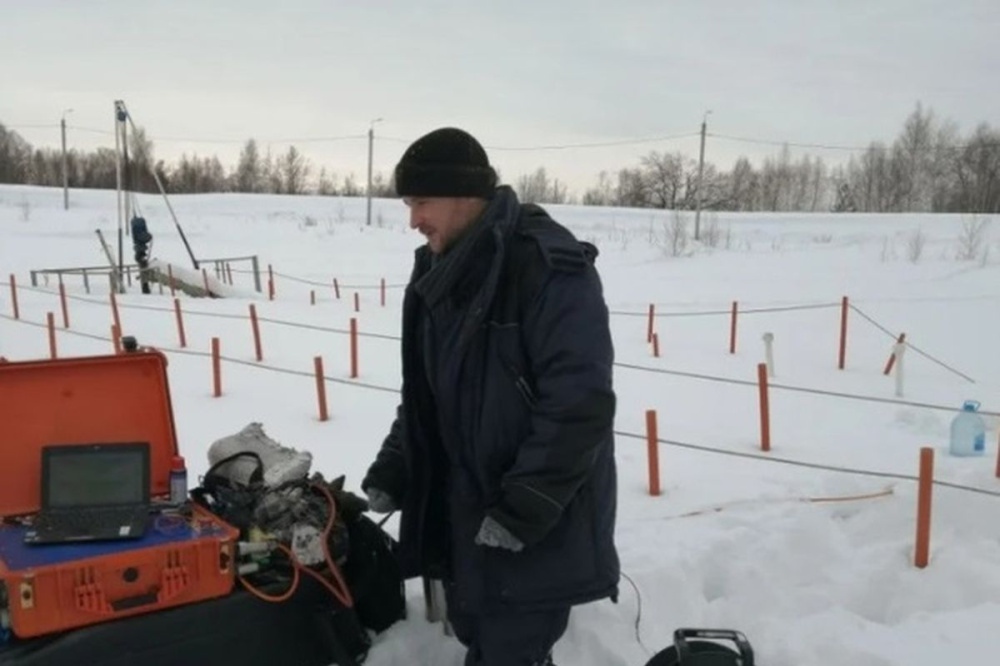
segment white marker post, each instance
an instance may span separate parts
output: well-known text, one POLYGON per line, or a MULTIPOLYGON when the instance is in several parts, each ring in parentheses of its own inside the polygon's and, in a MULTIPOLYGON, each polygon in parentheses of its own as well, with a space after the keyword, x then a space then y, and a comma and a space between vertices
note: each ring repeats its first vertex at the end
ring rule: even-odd
POLYGON ((768 370, 768 376, 773 378, 775 375, 774 370, 773 347, 774 334, 770 332, 766 332, 763 336, 763 340, 765 344, 765 353, 766 363, 768 370))

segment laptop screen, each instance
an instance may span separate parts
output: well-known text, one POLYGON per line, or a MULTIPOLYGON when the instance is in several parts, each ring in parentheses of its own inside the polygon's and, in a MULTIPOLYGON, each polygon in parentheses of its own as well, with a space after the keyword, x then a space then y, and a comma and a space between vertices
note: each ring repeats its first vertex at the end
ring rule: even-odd
POLYGON ((126 505, 148 503, 149 487, 149 444, 134 444, 80 445, 46 447, 43 450, 43 507, 51 509, 96 506, 126 505))

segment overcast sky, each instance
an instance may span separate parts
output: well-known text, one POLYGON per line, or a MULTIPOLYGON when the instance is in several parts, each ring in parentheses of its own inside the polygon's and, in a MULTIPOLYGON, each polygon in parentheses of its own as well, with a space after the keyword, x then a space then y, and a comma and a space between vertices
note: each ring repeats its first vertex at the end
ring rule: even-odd
MULTIPOLYGON (((175 160, 181 153, 216 154, 228 165, 234 164, 242 141, 252 136, 277 153, 288 149, 284 139, 363 135, 377 117, 375 169, 389 172, 409 140, 442 125, 467 128, 483 142, 507 182, 541 165, 579 192, 596 181, 597 172, 635 165, 648 151, 679 150, 697 158, 697 137, 602 148, 500 150, 697 134, 704 111, 711 109, 708 132, 768 140, 855 146, 877 139, 891 141, 918 100, 967 132, 980 122, 1000 123, 1000 0, 601 0, 352 1, 318 0, 168 0, 114 1, 0 0, 0 119, 35 145, 58 145, 58 130, 23 126, 57 124, 65 108, 70 126, 108 131, 105 135, 70 129, 71 146, 113 146, 113 99, 124 99, 134 119, 154 139, 157 157, 175 160)), ((295 142, 315 166, 364 177, 367 142, 365 140, 295 142)), ((740 153, 757 160, 779 148, 709 137, 705 158, 727 169, 740 153)), ((845 158, 844 151, 812 151, 832 161, 845 158)))

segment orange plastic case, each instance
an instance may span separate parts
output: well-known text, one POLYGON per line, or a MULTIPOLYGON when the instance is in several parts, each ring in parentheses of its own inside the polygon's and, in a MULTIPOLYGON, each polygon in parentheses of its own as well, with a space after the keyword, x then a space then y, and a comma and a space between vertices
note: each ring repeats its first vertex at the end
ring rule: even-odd
POLYGON ((11 628, 18 638, 27 638, 227 595, 233 589, 235 549, 238 531, 196 506, 190 520, 168 514, 155 519, 143 539, 134 541, 38 546, 23 544, 24 526, 5 526, 0 529, 0 584, 6 587, 11 628))
POLYGON ((169 475, 172 458, 177 454, 176 433, 166 372, 167 358, 160 352, 138 352, 118 355, 36 361, 0 363, 0 517, 34 513, 40 508, 41 448, 46 445, 149 441, 151 456, 151 497, 169 495, 169 475))
MULTIPOLYGON (((25 526, 8 519, 0 527, 0 599, 0 610, 6 605, 14 635, 25 638, 185 604, 228 594, 233 589, 237 530, 196 506, 189 517, 172 514, 154 515, 142 540, 33 546, 23 544, 25 526)), ((161 352, 147 351, 119 355, 22 362, 0 362, 0 517, 27 516, 40 509, 41 449, 48 444, 85 444, 141 441, 150 443, 151 497, 168 496, 170 465, 178 449, 166 371, 167 359, 161 352)))

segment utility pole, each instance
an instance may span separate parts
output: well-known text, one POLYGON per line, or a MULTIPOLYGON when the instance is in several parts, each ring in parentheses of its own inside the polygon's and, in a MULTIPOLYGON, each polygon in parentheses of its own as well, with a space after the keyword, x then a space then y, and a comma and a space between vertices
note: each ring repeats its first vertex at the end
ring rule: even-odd
POLYGON ((384 119, 378 118, 371 121, 368 133, 368 158, 367 181, 367 202, 366 225, 371 226, 372 184, 373 164, 373 153, 374 125, 384 119))
POLYGON ((704 159, 705 145, 707 122, 707 116, 713 112, 708 110, 704 113, 701 129, 700 149, 698 173, 698 182, 697 189, 695 227, 694 236, 695 240, 700 240, 700 219, 703 200, 703 181, 704 159))
POLYGON ((62 169, 64 196, 64 210, 68 210, 69 206, 68 191, 68 170, 66 132, 66 115, 73 112, 72 108, 64 110, 62 115, 61 122, 62 165, 62 169))
MULTIPOLYGON (((124 233, 122 185, 122 153, 123 149, 127 151, 127 134, 125 130, 127 114, 123 100, 116 100, 114 104, 115 108, 115 126, 117 169, 118 203, 118 284, 120 293, 124 293, 124 276, 123 272, 124 248, 123 233, 124 233)), ((127 203, 127 193, 124 201, 127 203)))

